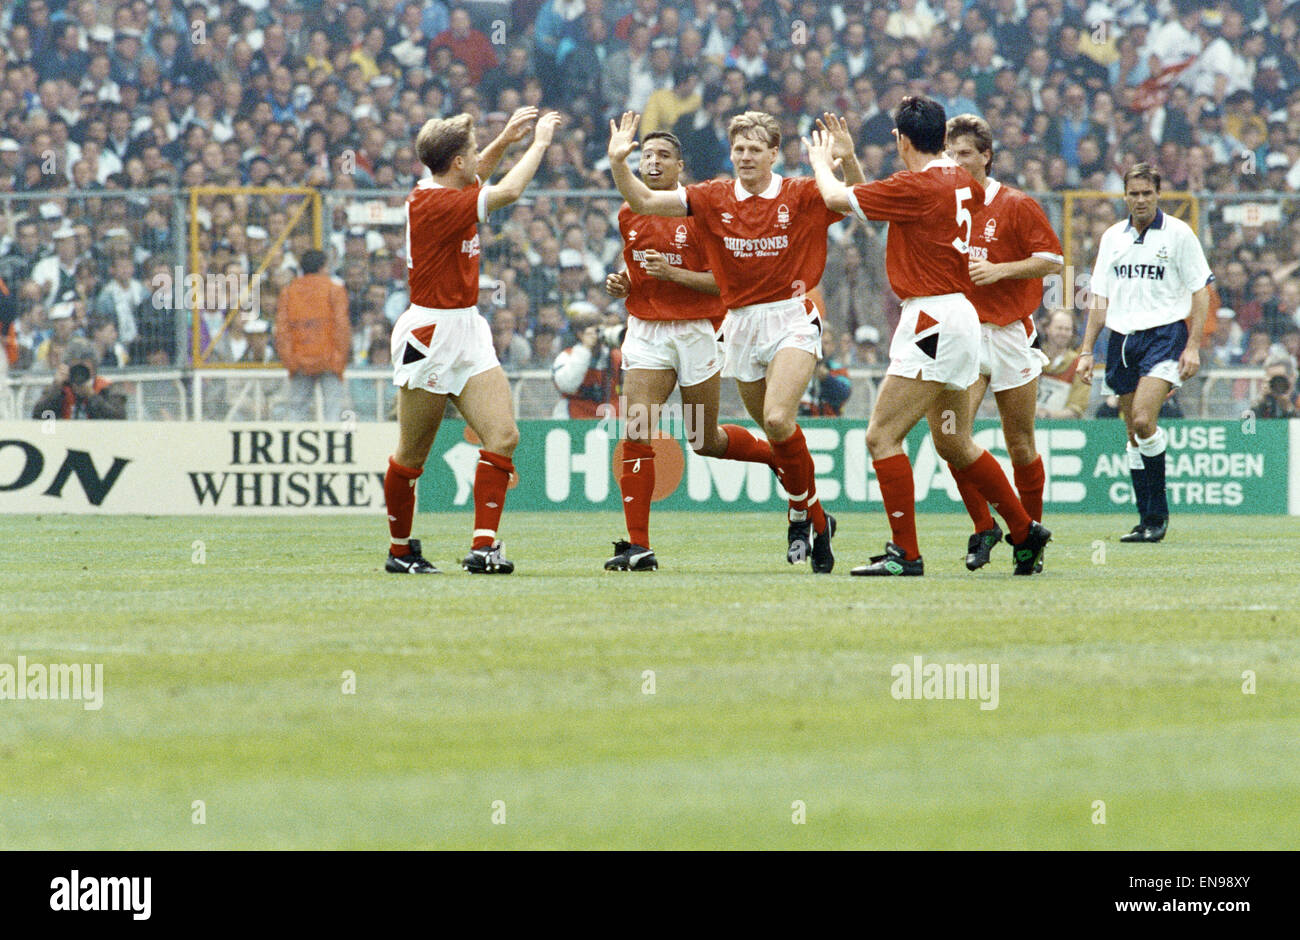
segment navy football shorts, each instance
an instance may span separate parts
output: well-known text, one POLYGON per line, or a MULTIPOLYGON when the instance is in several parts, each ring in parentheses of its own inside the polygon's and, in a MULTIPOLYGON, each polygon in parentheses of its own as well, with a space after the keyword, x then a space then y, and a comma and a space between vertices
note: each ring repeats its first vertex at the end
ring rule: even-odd
POLYGON ((1167 381, 1176 388, 1182 384, 1177 370, 1179 359, 1187 344, 1188 330, 1184 320, 1128 334, 1110 333, 1106 362, 1106 383, 1117 396, 1135 392, 1140 378, 1148 375, 1167 381))

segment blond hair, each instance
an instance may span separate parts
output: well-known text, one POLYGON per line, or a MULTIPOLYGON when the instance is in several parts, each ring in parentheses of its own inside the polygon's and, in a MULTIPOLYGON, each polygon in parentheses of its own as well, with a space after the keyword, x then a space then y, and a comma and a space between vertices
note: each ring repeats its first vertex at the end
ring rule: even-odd
POLYGON ((447 119, 431 119, 424 124, 417 135, 415 145, 416 153, 421 162, 435 175, 447 173, 455 157, 463 153, 469 145, 473 129, 472 117, 463 113, 447 119))
POLYGON ((777 121, 772 115, 759 111, 747 111, 733 117, 728 124, 728 140, 733 144, 738 136, 761 139, 769 148, 780 148, 781 132, 777 121))

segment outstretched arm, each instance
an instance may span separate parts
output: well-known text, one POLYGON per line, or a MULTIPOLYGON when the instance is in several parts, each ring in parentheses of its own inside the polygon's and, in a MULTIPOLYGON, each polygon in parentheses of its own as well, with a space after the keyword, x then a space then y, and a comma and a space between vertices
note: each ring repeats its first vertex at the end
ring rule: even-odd
POLYGON ((814 130, 810 139, 804 137, 804 141, 814 173, 815 181, 827 207, 833 211, 846 214, 852 211, 848 187, 834 176, 833 167, 833 141, 830 132, 814 130))
POLYGON ((478 154, 478 176, 486 182, 496 169, 507 148, 512 144, 527 137, 531 124, 539 115, 538 109, 529 105, 518 109, 513 113, 502 132, 478 154))
POLYGON ((561 117, 559 113, 551 111, 538 120, 532 143, 519 160, 506 174, 499 183, 493 184, 487 188, 486 208, 489 213, 517 200, 536 172, 546 149, 550 144, 561 117))
POLYGON ((1094 365, 1092 351, 1101 330, 1105 326, 1106 311, 1108 302, 1106 297, 1093 293, 1079 358, 1076 367, 1076 375, 1080 376, 1086 384, 1091 385, 1094 365))
POLYGON ((845 182, 849 186, 867 182, 855 152, 853 139, 846 120, 826 111, 822 119, 818 119, 816 123, 818 130, 829 134, 833 140, 832 159, 841 163, 845 182))
POLYGON ((687 210, 676 191, 652 191, 632 173, 626 162, 627 157, 638 145, 634 137, 640 116, 632 112, 624 112, 620 124, 616 125, 612 119, 610 125, 611 136, 608 148, 611 170, 616 186, 634 213, 663 216, 678 217, 688 215, 687 210))

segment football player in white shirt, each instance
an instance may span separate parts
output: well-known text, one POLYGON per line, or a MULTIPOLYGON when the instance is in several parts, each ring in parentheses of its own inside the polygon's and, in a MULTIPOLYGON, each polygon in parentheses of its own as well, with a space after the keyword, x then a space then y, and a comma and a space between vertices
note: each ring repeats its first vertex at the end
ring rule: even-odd
POLYGON ((1093 300, 1076 369, 1090 384, 1093 370, 1092 350, 1103 325, 1111 329, 1106 358, 1106 383, 1117 394, 1128 435, 1127 454, 1141 522, 1120 540, 1128 542, 1160 542, 1166 534, 1169 516, 1165 484, 1166 434, 1156 423, 1161 406, 1172 390, 1199 371, 1199 345, 1209 304, 1209 286, 1214 279, 1197 236, 1188 225, 1159 211, 1160 175, 1154 167, 1140 162, 1124 173, 1125 199, 1131 216, 1111 226, 1101 237, 1091 283, 1093 300))

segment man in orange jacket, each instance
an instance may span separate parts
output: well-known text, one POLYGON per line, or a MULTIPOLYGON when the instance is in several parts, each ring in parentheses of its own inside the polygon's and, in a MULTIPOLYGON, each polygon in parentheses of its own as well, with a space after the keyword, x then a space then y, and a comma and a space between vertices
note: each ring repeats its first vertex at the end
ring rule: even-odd
POLYGON ((351 340, 347 294, 343 283, 324 270, 325 254, 314 249, 304 252, 301 261, 304 273, 289 284, 280 295, 275 321, 275 348, 290 377, 289 417, 293 420, 311 420, 315 417, 314 390, 319 384, 323 401, 323 420, 340 421, 343 408, 343 373, 350 354, 351 340))

